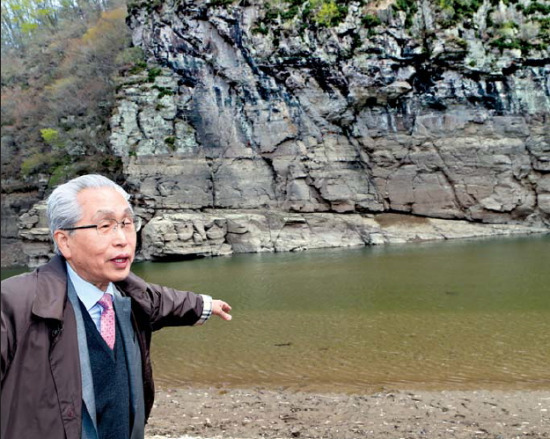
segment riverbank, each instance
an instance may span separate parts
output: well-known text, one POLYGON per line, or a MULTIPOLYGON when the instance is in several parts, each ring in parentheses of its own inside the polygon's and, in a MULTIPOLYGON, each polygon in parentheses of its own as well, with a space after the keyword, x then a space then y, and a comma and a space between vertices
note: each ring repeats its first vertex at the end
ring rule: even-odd
POLYGON ((541 439, 550 438, 550 390, 528 391, 479 390, 473 391, 390 391, 361 395, 305 393, 281 390, 247 389, 185 388, 185 389, 158 389, 154 408, 146 430, 146 439, 183 438, 237 438, 241 439, 264 438, 354 439, 365 438, 418 439, 422 438, 437 439, 449 438, 464 439, 505 439, 526 438, 541 439))
MULTIPOLYGON (((434 241, 488 238, 518 237, 531 235, 542 236, 550 233, 550 226, 542 223, 510 224, 473 222, 464 220, 442 219, 405 214, 388 213, 370 214, 322 212, 300 213, 271 209, 242 210, 220 209, 210 209, 199 212, 183 213, 160 213, 148 220, 140 233, 140 249, 136 255, 136 261, 167 261, 248 253, 271 253, 292 252, 319 249, 353 248, 434 241)), ((2 239, 2 267, 21 266, 35 267, 44 263, 54 254, 47 227, 43 227, 47 222, 44 202, 32 209, 21 224, 19 234, 20 240, 2 239)))

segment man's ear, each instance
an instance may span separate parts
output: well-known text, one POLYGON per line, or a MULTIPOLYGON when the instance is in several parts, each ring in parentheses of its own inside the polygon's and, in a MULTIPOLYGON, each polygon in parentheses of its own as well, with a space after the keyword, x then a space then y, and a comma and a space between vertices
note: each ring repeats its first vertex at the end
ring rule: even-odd
POLYGON ((60 252, 66 259, 70 259, 71 254, 70 247, 69 232, 61 230, 56 230, 53 235, 53 239, 54 239, 60 252))

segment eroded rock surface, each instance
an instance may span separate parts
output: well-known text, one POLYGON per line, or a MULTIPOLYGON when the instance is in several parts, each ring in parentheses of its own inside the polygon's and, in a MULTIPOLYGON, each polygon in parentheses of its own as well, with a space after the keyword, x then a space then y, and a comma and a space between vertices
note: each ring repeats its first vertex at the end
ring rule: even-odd
POLYGON ((513 230, 548 232, 550 221, 550 63, 542 29, 543 11, 528 15, 511 3, 483 1, 478 9, 453 22, 437 2, 421 1, 415 11, 391 2, 350 2, 337 24, 323 27, 314 14, 305 20, 307 1, 291 14, 284 1, 268 7, 254 0, 239 5, 197 0, 137 1, 129 2, 129 21, 135 45, 144 48, 150 68, 137 75, 120 78, 117 109, 111 119, 113 152, 123 160, 127 189, 134 194, 138 211, 147 223, 142 234, 142 258, 196 255, 218 255, 246 251, 275 251, 507 233, 513 230), (388 213, 411 216, 406 226, 392 231, 376 225, 375 218, 388 213), (498 45, 499 32, 505 32, 509 43, 498 45), (517 50, 510 41, 529 42, 517 50), (517 23, 519 27, 506 30, 505 23, 517 23))
MULTIPOLYGON (((497 51, 479 36, 487 27, 484 19, 495 14, 482 5, 470 25, 465 21, 444 29, 436 5, 425 1, 407 29, 403 11, 397 11, 388 3, 363 5, 351 2, 344 20, 333 28, 301 26, 297 20, 280 17, 259 33, 267 13, 260 3, 221 6, 192 0, 165 2, 154 8, 138 1, 131 4, 129 21, 134 40, 162 70, 155 82, 120 88, 119 113, 112 118, 113 146, 122 155, 129 183, 138 195, 145 218, 151 219, 144 238, 143 256, 150 257, 173 254, 225 254, 230 250, 217 239, 206 245, 199 229, 190 239, 164 229, 177 227, 186 215, 201 215, 206 225, 222 221, 227 243, 236 251, 274 251, 327 246, 342 246, 434 237, 439 232, 405 233, 400 237, 373 231, 366 216, 387 212, 442 219, 548 228, 550 140, 547 124, 550 106, 548 51, 497 51), (292 226, 273 228, 268 218, 300 217, 292 226), (368 29, 360 22, 365 13, 376 14, 381 23, 368 29), (227 232, 227 221, 258 234, 227 232), (229 213, 235 208, 256 211, 248 214, 229 213), (205 212, 219 209, 219 217, 205 212), (265 214, 267 207, 277 213, 265 214)), ((460 236, 479 235, 476 224, 460 236)), ((462 231, 462 222, 453 222, 462 231)))

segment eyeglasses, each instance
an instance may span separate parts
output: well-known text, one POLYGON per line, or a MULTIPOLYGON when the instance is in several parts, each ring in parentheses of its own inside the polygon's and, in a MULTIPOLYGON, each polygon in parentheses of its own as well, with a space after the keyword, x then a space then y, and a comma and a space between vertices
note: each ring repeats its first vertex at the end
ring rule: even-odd
POLYGON ((81 229, 87 229, 96 228, 97 232, 100 236, 106 236, 115 233, 118 229, 119 225, 124 232, 129 233, 134 232, 138 232, 141 228, 141 218, 137 217, 138 218, 125 218, 120 222, 114 219, 105 219, 94 225, 89 225, 65 228, 59 228, 62 230, 69 231, 81 229))

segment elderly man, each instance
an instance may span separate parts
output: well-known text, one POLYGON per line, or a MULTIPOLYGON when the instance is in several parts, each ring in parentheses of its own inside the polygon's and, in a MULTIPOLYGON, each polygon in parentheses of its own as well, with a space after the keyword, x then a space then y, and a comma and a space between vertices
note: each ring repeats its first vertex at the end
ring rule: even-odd
POLYGON ((99 175, 86 175, 72 180, 56 188, 48 199, 48 220, 57 255, 50 262, 30 273, 2 281, 1 339, 1 439, 77 439, 81 438, 106 439, 143 438, 145 424, 153 404, 154 390, 149 349, 152 331, 168 326, 201 324, 213 314, 230 321, 230 306, 221 300, 147 283, 130 272, 136 249, 136 233, 140 227, 140 219, 135 217, 126 192, 112 181, 99 175))

